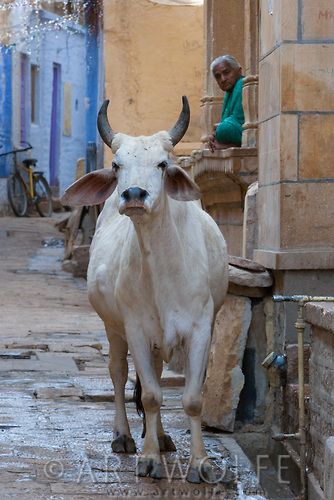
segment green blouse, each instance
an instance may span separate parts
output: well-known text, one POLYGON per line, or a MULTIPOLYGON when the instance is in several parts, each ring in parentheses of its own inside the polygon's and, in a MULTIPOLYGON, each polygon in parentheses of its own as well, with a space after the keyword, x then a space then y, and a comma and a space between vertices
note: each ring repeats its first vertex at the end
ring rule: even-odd
POLYGON ((218 142, 228 144, 234 144, 237 146, 241 146, 242 134, 242 126, 244 123, 244 114, 242 104, 242 90, 244 77, 241 77, 235 84, 232 91, 226 91, 223 103, 221 121, 216 129, 215 137, 218 142))

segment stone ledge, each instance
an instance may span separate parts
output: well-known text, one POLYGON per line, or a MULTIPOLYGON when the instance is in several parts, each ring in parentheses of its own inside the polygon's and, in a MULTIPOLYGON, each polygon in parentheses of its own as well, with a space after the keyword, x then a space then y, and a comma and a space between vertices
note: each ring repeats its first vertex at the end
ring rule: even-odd
POLYGON ((268 269, 283 270, 313 269, 317 270, 324 269, 334 269, 334 249, 320 248, 318 249, 299 249, 283 251, 281 250, 272 250, 258 249, 254 250, 254 260, 268 269))
POLYGON ((257 156, 257 147, 233 147, 225 149, 218 150, 213 153, 208 149, 202 149, 202 156, 211 158, 212 157, 216 157, 224 159, 234 157, 244 157, 257 156))
POLYGON ((236 174, 242 177, 252 176, 257 175, 258 168, 257 153, 257 148, 243 147, 233 147, 228 149, 218 150, 213 153, 208 149, 198 150, 194 150, 191 155, 193 159, 193 174, 195 178, 206 172, 216 171, 228 174, 236 174))
POLYGON ((306 304, 305 309, 305 318, 307 322, 313 325, 324 329, 334 333, 334 303, 324 302, 310 303, 306 304))

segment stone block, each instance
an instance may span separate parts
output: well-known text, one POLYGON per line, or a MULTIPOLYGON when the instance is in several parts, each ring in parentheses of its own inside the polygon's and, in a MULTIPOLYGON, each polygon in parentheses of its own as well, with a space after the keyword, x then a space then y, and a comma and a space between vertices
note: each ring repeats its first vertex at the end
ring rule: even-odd
POLYGON ((280 119, 280 180, 296 180, 298 175, 298 116, 294 114, 281 114, 280 119))
POLYGON ((89 260, 89 253, 90 245, 79 245, 73 247, 72 260, 72 268, 73 276, 78 277, 86 277, 89 260))
MULTIPOLYGON (((332 93, 334 77, 334 69, 333 65, 334 53, 334 44, 285 44, 280 47, 281 57, 281 72, 280 83, 281 105, 282 111, 334 111, 334 99, 332 99, 332 93)), ((269 71, 264 67, 260 80, 269 71)), ((266 86, 266 81, 264 81, 262 86, 266 86)), ((270 91, 268 96, 272 97, 270 91)))
POLYGON ((258 182, 254 182, 248 189, 245 198, 244 208, 243 231, 243 236, 242 257, 249 259, 253 259, 253 250, 257 247, 258 239, 258 225, 257 208, 257 204, 258 182))
POLYGON ((252 298, 262 298, 269 294, 270 292, 271 288, 250 287, 237 285, 233 283, 230 282, 228 288, 228 293, 234 295, 252 298))
POLYGON ((261 22, 260 33, 260 55, 263 57, 275 47, 283 40, 296 40, 297 36, 297 28, 298 24, 297 20, 298 14, 298 0, 281 0, 278 2, 274 1, 262 0, 260 2, 260 10, 261 14, 260 18, 261 22))
MULTIPOLYGON (((269 55, 259 63, 259 123, 272 117, 279 114, 281 108, 280 85, 280 49, 276 49, 269 55)), ((261 142, 258 143, 262 145, 261 142)))
MULTIPOLYGON (((328 201, 334 198, 334 183, 317 183, 296 183, 282 184, 280 193, 281 201, 280 244, 282 249, 289 248, 326 248, 334 246, 333 218, 332 211, 328 209, 328 201), (315 199, 316 201, 316 210, 315 207, 315 199)), ((269 222, 271 220, 268 213, 269 222)))
POLYGON ((57 373, 78 373, 78 368, 75 362, 71 356, 66 356, 63 354, 58 354, 51 352, 41 352, 37 354, 38 360, 36 364, 39 370, 48 370, 57 373))
MULTIPOLYGON (((298 36, 298 0, 281 0, 278 4, 280 5, 281 11, 281 40, 297 40, 298 36)), ((277 2, 273 2, 274 4, 277 2)))
POLYGON ((259 189, 257 197, 259 224, 259 234, 258 236, 259 248, 279 248, 280 242, 280 195, 281 187, 280 183, 275 185, 263 186, 259 185, 259 189))
POLYGON ((305 307, 305 317, 308 322, 319 327, 330 331, 334 333, 334 303, 308 303, 305 307))
POLYGON ((259 181, 261 185, 265 184, 267 185, 279 181, 281 176, 280 171, 280 143, 281 139, 280 128, 280 116, 276 116, 260 124, 259 129, 259 142, 262 146, 259 150, 259 181))
POLYGON ((259 183, 267 185, 283 180, 297 180, 298 170, 298 118, 297 114, 281 114, 270 119, 264 122, 259 124, 259 142, 262 146, 259 150, 259 183))
POLYGON ((217 315, 214 327, 211 350, 209 360, 206 379, 203 392, 203 411, 202 420, 205 425, 232 432, 234 428, 235 415, 239 400, 239 396, 244 384, 244 377, 241 368, 248 330, 251 320, 251 301, 247 298, 228 295, 217 315))
POLYGON ((245 269, 241 269, 233 265, 229 265, 229 282, 242 286, 253 287, 265 287, 263 288, 271 287, 273 283, 273 279, 268 271, 252 271, 245 269))
MULTIPOLYGON (((164 366, 161 377, 160 384, 161 387, 181 387, 185 385, 185 375, 180 373, 175 372, 168 367, 164 366)), ((128 379, 135 387, 137 375, 135 371, 129 371, 128 379)))
POLYGON ((301 248, 297 249, 280 251, 276 250, 260 249, 254 249, 254 259, 269 269, 292 270, 310 270, 314 271, 319 270, 330 270, 334 269, 334 254, 332 250, 327 248, 313 249, 310 250, 301 248))
MULTIPOLYGON (((334 176, 332 163, 333 159, 332 149, 334 141, 334 112, 333 115, 311 115, 301 116, 300 121, 300 148, 299 175, 301 179, 314 179, 333 178, 334 176)), ((334 78, 334 68, 333 70, 333 80, 334 78)))
POLYGON ((304 40, 308 39, 315 40, 334 40, 334 35, 333 29, 334 21, 334 8, 332 0, 319 0, 315 2, 311 0, 304 0, 303 4, 302 17, 303 33, 302 35, 304 40))
POLYGON ((62 398, 73 399, 79 400, 84 395, 81 389, 73 386, 71 387, 63 387, 59 388, 49 387, 41 387, 34 391, 34 397, 37 399, 58 399, 62 398))
POLYGON ((333 473, 334 469, 334 436, 330 436, 332 437, 327 438, 325 445, 324 473, 324 491, 326 499, 334 499, 334 477, 333 473))

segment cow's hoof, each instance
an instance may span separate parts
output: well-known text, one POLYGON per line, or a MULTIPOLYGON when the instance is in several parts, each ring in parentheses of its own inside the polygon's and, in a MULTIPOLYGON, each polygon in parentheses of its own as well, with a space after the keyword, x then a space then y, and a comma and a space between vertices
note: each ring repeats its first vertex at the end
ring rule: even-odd
POLYGON ((130 437, 126 435, 124 435, 117 437, 112 443, 112 448, 113 452, 118 453, 127 453, 132 454, 136 453, 136 446, 134 440, 130 437))
POLYGON ((220 476, 216 473, 211 464, 203 463, 199 467, 191 466, 189 467, 186 479, 188 482, 193 483, 200 484, 198 483, 204 482, 210 484, 217 484, 220 480, 220 476))
POLYGON ((136 471, 136 475, 142 477, 150 476, 151 477, 155 479, 161 479, 163 475, 163 470, 162 463, 149 458, 140 457, 138 460, 136 471))
POLYGON ((212 484, 217 484, 220 480, 220 475, 217 473, 215 471, 211 464, 205 463, 200 466, 200 467, 199 471, 201 480, 207 483, 212 484))
POLYGON ((156 479, 161 479, 163 476, 163 466, 161 462, 154 462, 153 465, 153 467, 150 473, 149 474, 150 477, 156 479))
POLYGON ((158 437, 160 452, 172 452, 176 451, 176 448, 174 443, 172 439, 168 434, 164 434, 164 435, 158 437))

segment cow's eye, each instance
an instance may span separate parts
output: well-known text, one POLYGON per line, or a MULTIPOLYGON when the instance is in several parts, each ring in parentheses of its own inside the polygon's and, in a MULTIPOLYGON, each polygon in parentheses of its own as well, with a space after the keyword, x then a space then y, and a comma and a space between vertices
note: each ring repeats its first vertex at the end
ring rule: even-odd
POLYGON ((115 162, 112 162, 112 168, 116 173, 119 169, 119 165, 115 162))
POLYGON ((158 165, 158 168, 161 168, 163 170, 167 167, 167 163, 168 162, 164 161, 162 163, 161 161, 158 165))

